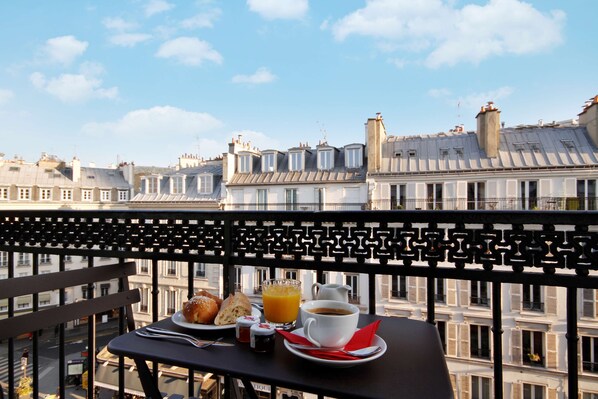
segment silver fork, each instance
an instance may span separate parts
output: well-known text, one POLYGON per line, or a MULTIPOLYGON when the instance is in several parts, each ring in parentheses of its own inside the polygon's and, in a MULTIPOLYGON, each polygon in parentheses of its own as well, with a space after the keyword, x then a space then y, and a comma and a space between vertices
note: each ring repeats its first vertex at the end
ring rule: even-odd
POLYGON ((169 339, 182 340, 187 342, 198 348, 203 349, 213 345, 221 341, 223 337, 216 338, 215 340, 209 341, 201 341, 191 336, 174 335, 162 334, 158 334, 140 330, 135 330, 135 333, 139 336, 146 338, 163 339, 169 339))

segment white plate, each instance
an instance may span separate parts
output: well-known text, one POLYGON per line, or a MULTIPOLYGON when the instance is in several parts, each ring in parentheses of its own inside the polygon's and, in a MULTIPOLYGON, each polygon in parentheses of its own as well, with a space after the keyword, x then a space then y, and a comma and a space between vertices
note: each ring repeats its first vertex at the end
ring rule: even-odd
MULTIPOLYGON (((187 322, 181 311, 177 311, 171 318, 174 323, 182 327, 197 330, 219 330, 235 328, 235 324, 222 325, 206 324, 191 323, 187 322)), ((257 308, 252 307, 252 315, 255 316, 261 317, 261 313, 257 308)))
MULTIPOLYGON (((383 355, 387 349, 387 344, 382 338, 377 335, 375 335, 371 345, 381 347, 381 351, 369 357, 355 360, 332 360, 315 357, 301 350, 296 349, 290 346, 288 341, 285 338, 284 343, 285 347, 292 353, 297 356, 323 365, 342 368, 343 367, 350 367, 372 361, 383 355)), ((291 332, 294 334, 304 337, 303 328, 299 328, 291 332)))

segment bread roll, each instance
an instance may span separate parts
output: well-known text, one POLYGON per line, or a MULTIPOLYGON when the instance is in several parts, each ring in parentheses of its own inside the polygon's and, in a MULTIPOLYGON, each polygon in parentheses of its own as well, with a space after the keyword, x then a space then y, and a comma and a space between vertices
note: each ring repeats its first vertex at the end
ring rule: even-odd
POLYGON ((206 296, 194 296, 189 301, 184 303, 182 312, 187 322, 191 323, 208 324, 212 324, 219 311, 216 301, 206 296))
POLYGON ((247 296, 240 292, 234 294, 230 294, 228 298, 224 300, 218 313, 214 321, 214 325, 220 325, 235 324, 237 317, 251 315, 252 311, 251 304, 247 296))
POLYGON ((223 301, 221 298, 203 289, 196 292, 195 292, 194 296, 205 296, 210 298, 214 300, 217 303, 219 310, 223 301))

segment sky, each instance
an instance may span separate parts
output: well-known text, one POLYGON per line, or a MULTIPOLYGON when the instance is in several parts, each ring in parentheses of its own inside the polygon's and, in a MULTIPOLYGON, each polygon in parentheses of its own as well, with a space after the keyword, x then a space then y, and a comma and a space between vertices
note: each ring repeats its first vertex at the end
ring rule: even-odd
POLYGON ((595 41, 598 0, 478 0, 156 0, 70 1, 4 0, 0 2, 0 153, 7 159, 19 158, 35 163, 44 152, 68 161, 77 156, 84 165, 104 167, 126 161, 145 166, 173 166, 182 154, 195 154, 208 160, 223 154, 234 136, 259 148, 285 151, 302 143, 315 147, 322 140, 335 147, 365 142, 364 123, 380 111, 389 134, 399 136, 445 132, 462 123, 466 130, 475 130, 477 111, 490 100, 495 103, 506 126, 576 118, 586 100, 598 94, 598 46, 595 41))

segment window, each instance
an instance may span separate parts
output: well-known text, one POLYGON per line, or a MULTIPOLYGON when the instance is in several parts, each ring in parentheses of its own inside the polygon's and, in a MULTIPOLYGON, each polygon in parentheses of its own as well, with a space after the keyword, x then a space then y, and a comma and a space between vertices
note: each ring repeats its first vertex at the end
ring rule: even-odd
POLYGON ((521 210, 531 210, 537 208, 538 200, 537 196, 538 194, 538 181, 520 181, 521 210))
POLYGON ((583 391, 582 399, 598 399, 598 393, 584 392, 583 391))
POLYGON ((349 286, 350 288, 348 295, 349 299, 349 303, 358 304, 360 303, 359 288, 359 275, 355 274, 346 274, 345 277, 345 284, 349 286))
POLYGON ((92 196, 92 190, 82 190, 82 200, 87 202, 91 202, 93 197, 92 196))
POLYGON ((100 296, 106 296, 109 294, 110 284, 101 284, 100 287, 100 296))
POLYGON ((489 399, 492 397, 491 392, 491 382, 490 378, 475 376, 471 376, 471 389, 472 387, 471 399, 489 399))
POLYGON ((139 265, 139 273, 142 274, 149 274, 149 270, 150 260, 148 259, 140 259, 139 261, 138 259, 139 265))
POLYGON ((485 306, 489 306, 490 301, 488 295, 488 282, 482 281, 471 281, 471 292, 470 303, 473 305, 485 306))
POLYGON ((7 267, 8 265, 8 252, 0 252, 0 267, 7 267))
POLYGON ((39 264, 42 265, 46 265, 51 264, 51 256, 48 254, 40 254, 39 257, 39 264))
POLYGON ((427 184, 427 210, 442 210, 443 202, 443 187, 442 183, 433 183, 431 184, 427 184))
POLYGON ((543 337, 543 333, 538 331, 534 331, 522 330, 522 349, 523 347, 522 358, 523 364, 544 367, 544 356, 543 337))
POLYGON ((31 189, 29 188, 19 188, 18 190, 19 196, 19 200, 30 200, 31 198, 31 189))
POLYGON ((435 292, 434 296, 436 304, 437 303, 446 303, 445 284, 445 280, 443 279, 436 279, 435 282, 435 292))
POLYGON ((177 298, 176 291, 167 291, 166 293, 165 314, 167 315, 171 315, 175 313, 177 308, 176 302, 177 298))
POLYGON ((82 298, 85 299, 89 299, 91 298, 90 293, 88 289, 89 288, 87 285, 83 285, 82 287, 81 285, 82 298))
POLYGON ((103 202, 107 202, 111 201, 111 191, 109 190, 101 190, 100 193, 100 200, 103 202))
POLYGON ((67 263, 72 263, 72 256, 70 255, 65 255, 64 258, 64 262, 67 263))
POLYGON ((596 180, 583 180, 579 179, 581 180, 577 180, 577 188, 578 208, 576 209, 583 210, 597 210, 597 199, 596 180))
POLYGON ((297 200, 297 189, 285 189, 285 198, 286 210, 297 210, 298 201, 297 200))
POLYGON ((523 284, 523 292, 522 309, 541 312, 545 311, 544 310, 544 304, 542 301, 542 286, 538 285, 523 284))
POLYGON ((30 307, 31 306, 29 302, 17 302, 17 308, 20 309, 25 309, 30 307))
POLYGON ((140 294, 139 311, 142 312, 147 313, 149 310, 149 297, 150 291, 149 293, 150 288, 140 288, 140 294))
POLYGON ((267 172, 274 172, 275 170, 275 158, 276 158, 274 153, 267 153, 262 155, 262 172, 266 173, 267 172))
POLYGON ((400 185, 391 185, 390 188, 391 193, 390 204, 390 209, 406 209, 406 187, 405 183, 400 185))
POLYGON ((9 188, 5 187, 0 187, 0 200, 8 200, 9 196, 9 188))
POLYGON ((467 210, 474 210, 485 209, 485 182, 469 182, 467 186, 467 210))
POLYGON ((318 169, 323 170, 328 170, 333 168, 333 151, 329 149, 325 150, 319 150, 317 154, 318 156, 318 169))
POLYGON ((50 305, 51 301, 51 294, 49 293, 45 293, 47 294, 40 294, 39 297, 38 303, 41 307, 42 306, 50 305))
POLYGON ((249 154, 243 154, 239 156, 239 173, 250 173, 251 171, 251 155, 249 154))
POLYGON ((176 276, 177 274, 177 262, 175 261, 167 261, 165 274, 168 276, 176 276))
POLYGON ((267 210, 268 208, 268 190, 266 189, 257 189, 257 204, 256 209, 259 210, 267 210))
POLYGON ((62 189, 61 192, 61 199, 64 201, 72 201, 73 197, 73 193, 72 189, 62 189))
POLYGON ((261 294, 262 292, 262 285, 263 281, 267 280, 268 272, 268 268, 258 267, 256 269, 255 267, 254 282, 254 294, 261 294))
POLYGON ((284 278, 287 279, 292 279, 297 280, 297 276, 298 276, 297 270, 293 269, 289 269, 284 271, 284 278))
POLYGON ((407 299, 407 276, 392 276, 392 282, 391 297, 397 299, 407 299))
POLYGON ((52 199, 52 189, 46 188, 42 188, 39 192, 41 201, 48 201, 52 199))
POLYGON ((18 253, 17 266, 22 266, 31 264, 30 263, 29 258, 29 254, 27 253, 18 253))
POLYGON ((184 184, 184 180, 185 182, 184 176, 171 176, 170 182, 171 186, 170 188, 171 190, 171 194, 183 194, 185 193, 184 184))
POLYGON ((200 175, 198 178, 199 186, 198 190, 200 194, 211 194, 213 191, 213 176, 210 174, 206 174, 204 175, 200 175))
POLYGON ((436 323, 439 334, 439 335, 444 353, 446 354, 446 323, 447 322, 438 320, 436 323))
POLYGON ((586 317, 595 318, 595 309, 596 297, 594 289, 582 289, 582 315, 586 317))
POLYGON ((146 180, 146 193, 149 194, 155 194, 159 193, 159 179, 156 175, 151 177, 147 177, 146 180))
POLYGON ((590 371, 588 372, 598 373, 598 337, 582 336, 582 366, 584 371, 590 371))
POLYGON ((206 272, 205 263, 196 262, 194 265, 194 274, 195 278, 205 278, 206 276, 206 272))
POLYGON ((303 151, 296 151, 294 152, 290 152, 289 157, 289 171, 299 171, 303 170, 303 151))
POLYGON ((470 351, 471 357, 486 359, 490 359, 490 342, 489 327, 482 325, 470 325, 470 351))
POLYGON ((129 192, 125 190, 119 190, 118 193, 118 200, 119 202, 123 202, 128 201, 129 197, 129 192))
POLYGON ((523 399, 544 399, 544 387, 542 386, 530 384, 523 384, 523 399))
POLYGON ((352 148, 350 147, 345 149, 345 167, 349 169, 362 168, 362 147, 354 147, 352 148))
POLYGON ((315 210, 324 210, 325 198, 324 200, 325 190, 324 188, 316 188, 314 192, 315 198, 315 210))
POLYGON ((234 292, 242 291, 242 267, 240 266, 235 266, 234 286, 233 289, 234 292))

